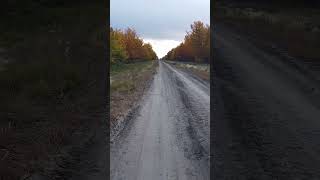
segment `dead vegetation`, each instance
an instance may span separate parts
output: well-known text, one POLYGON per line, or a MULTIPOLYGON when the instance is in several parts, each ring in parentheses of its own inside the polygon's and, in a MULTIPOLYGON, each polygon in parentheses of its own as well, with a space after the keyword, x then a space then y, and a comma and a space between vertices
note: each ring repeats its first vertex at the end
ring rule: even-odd
POLYGON ((113 71, 111 71, 110 94, 111 95, 110 100, 111 110, 110 114, 111 124, 119 118, 125 116, 128 112, 141 98, 146 89, 149 85, 152 79, 158 65, 158 61, 147 61, 143 62, 138 62, 130 64, 123 64, 121 68, 113 71))
POLYGON ((168 61, 168 63, 170 63, 174 65, 178 68, 189 71, 193 74, 206 81, 209 81, 210 79, 210 65, 208 64, 199 64, 195 63, 181 62, 172 62, 168 61))

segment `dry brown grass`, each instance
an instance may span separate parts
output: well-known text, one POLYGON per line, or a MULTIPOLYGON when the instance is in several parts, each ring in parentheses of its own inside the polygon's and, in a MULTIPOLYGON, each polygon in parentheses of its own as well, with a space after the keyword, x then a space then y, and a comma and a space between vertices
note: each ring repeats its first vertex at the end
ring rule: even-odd
POLYGON ((115 75, 110 78, 112 78, 110 103, 111 111, 110 113, 111 121, 116 121, 118 117, 124 116, 133 106, 137 102, 139 101, 144 93, 150 82, 153 77, 154 73, 156 72, 156 68, 158 64, 156 61, 146 63, 138 66, 139 67, 128 69, 124 69, 115 75))
POLYGON ((170 62, 178 68, 184 69, 189 71, 195 75, 206 81, 209 81, 210 79, 210 65, 208 64, 198 64, 192 63, 194 64, 182 63, 176 62, 174 63, 170 62))
POLYGON ((192 72, 196 75, 202 79, 206 81, 210 81, 210 73, 206 72, 207 71, 203 71, 196 69, 191 69, 192 72))

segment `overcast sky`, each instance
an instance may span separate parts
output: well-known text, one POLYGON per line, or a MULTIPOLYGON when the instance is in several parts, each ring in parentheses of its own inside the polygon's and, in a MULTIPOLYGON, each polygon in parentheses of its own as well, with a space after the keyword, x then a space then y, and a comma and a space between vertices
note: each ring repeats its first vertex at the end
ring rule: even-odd
POLYGON ((128 27, 134 28, 142 39, 151 43, 159 58, 163 57, 169 50, 177 46, 181 42, 182 42, 187 30, 190 31, 190 24, 195 21, 199 20, 207 24, 210 24, 210 0, 111 0, 110 9, 111 18, 110 21, 111 26, 115 28, 124 29, 128 27))

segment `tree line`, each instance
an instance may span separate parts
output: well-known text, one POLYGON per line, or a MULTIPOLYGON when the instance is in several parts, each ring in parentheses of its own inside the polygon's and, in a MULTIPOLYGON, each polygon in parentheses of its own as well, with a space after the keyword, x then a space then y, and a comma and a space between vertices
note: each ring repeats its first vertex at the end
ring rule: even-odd
POLYGON ((158 58, 152 47, 150 43, 144 43, 142 39, 139 37, 134 29, 128 28, 126 30, 114 29, 110 26, 110 57, 111 63, 124 62, 131 62, 139 60, 153 60, 158 59, 158 58))
POLYGON ((208 63, 210 58, 210 27, 209 25, 205 25, 204 23, 200 21, 195 21, 191 26, 191 31, 188 31, 186 36, 185 37, 183 42, 178 46, 169 51, 162 59, 167 60, 186 61, 199 62, 203 62, 208 63))

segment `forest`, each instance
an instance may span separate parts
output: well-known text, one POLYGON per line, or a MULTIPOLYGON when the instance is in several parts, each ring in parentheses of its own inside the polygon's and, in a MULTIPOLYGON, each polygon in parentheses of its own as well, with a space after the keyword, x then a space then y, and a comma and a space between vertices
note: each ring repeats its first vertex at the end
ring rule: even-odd
POLYGON ((131 62, 145 60, 154 60, 158 59, 158 58, 152 47, 150 43, 144 43, 143 41, 138 35, 134 29, 128 28, 125 30, 113 29, 115 28, 110 27, 110 60, 111 64, 122 62, 126 63, 131 62))
POLYGON ((187 31, 187 33, 184 38, 184 41, 178 46, 169 51, 166 56, 165 56, 161 59, 168 60, 183 61, 187 61, 203 63, 209 63, 210 55, 210 27, 209 25, 205 25, 204 23, 200 21, 196 21, 189 27, 191 27, 191 31, 187 31))

